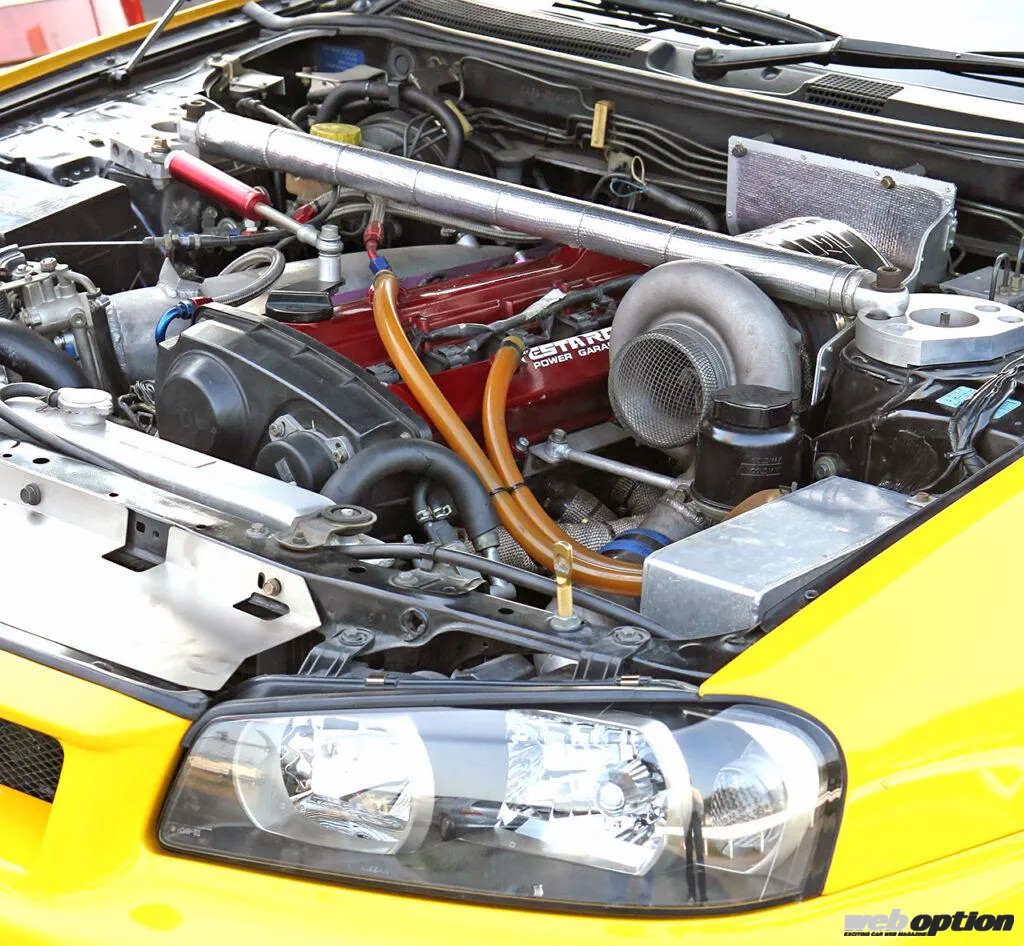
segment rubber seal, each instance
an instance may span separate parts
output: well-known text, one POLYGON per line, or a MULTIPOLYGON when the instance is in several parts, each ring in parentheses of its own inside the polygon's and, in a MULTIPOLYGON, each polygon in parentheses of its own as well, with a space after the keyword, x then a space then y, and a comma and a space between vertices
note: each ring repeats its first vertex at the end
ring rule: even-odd
POLYGON ((616 552, 623 552, 633 554, 643 559, 653 552, 670 544, 671 540, 666 536, 653 530, 638 528, 626 531, 600 549, 600 553, 604 555, 616 552))

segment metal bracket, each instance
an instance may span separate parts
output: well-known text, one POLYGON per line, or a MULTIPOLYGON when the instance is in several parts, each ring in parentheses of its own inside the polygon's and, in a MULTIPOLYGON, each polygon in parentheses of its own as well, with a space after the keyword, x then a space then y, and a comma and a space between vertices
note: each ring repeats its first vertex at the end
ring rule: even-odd
POLYGON ((354 626, 346 626, 310 650, 298 671, 299 675, 318 677, 338 677, 346 671, 354 658, 369 647, 374 641, 374 633, 354 626))
POLYGON ((376 515, 369 510, 358 506, 337 505, 326 509, 318 513, 297 518, 288 529, 274 537, 278 544, 293 551, 308 551, 336 544, 341 539, 369 532, 376 521, 376 515))
POLYGON ((340 464, 351 458, 355 452, 353 445, 346 437, 328 437, 313 427, 305 427, 293 416, 289 414, 281 414, 268 425, 267 434, 270 440, 274 441, 282 439, 294 433, 311 433, 322 440, 335 463, 340 464))
POLYGON ((579 680, 609 680, 617 678, 620 674, 623 659, 618 656, 590 651, 584 651, 580 655, 572 678, 579 680))
POLYGON ((824 395, 836 370, 841 352, 852 339, 856 328, 856 322, 850 322, 825 343, 819 350, 816 359, 814 378, 812 383, 811 404, 817 404, 824 395))
POLYGON ((482 576, 469 577, 445 571, 434 571, 416 568, 399 572, 391 578, 391 584, 399 588, 449 596, 466 594, 486 583, 482 576))

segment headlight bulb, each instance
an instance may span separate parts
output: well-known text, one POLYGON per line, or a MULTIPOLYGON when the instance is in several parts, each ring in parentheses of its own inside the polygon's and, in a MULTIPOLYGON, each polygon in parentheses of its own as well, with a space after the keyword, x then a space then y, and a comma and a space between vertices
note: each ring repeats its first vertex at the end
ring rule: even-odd
POLYGON ((502 846, 630 874, 645 874, 670 844, 679 845, 680 826, 687 822, 691 793, 687 768, 670 732, 662 723, 621 714, 596 719, 542 711, 510 711, 505 715, 509 750, 507 786, 493 841, 502 846))
MULTIPOLYGON (((317 716, 290 718, 268 743, 258 762, 259 778, 235 780, 239 797, 253 821, 265 829, 300 841, 315 838, 317 844, 389 855, 419 843, 429 826, 433 792, 432 771, 426 751, 414 725, 406 717, 366 714, 356 718, 317 716)), ((247 739, 239 743, 247 761, 244 771, 253 770, 252 745, 247 739)))

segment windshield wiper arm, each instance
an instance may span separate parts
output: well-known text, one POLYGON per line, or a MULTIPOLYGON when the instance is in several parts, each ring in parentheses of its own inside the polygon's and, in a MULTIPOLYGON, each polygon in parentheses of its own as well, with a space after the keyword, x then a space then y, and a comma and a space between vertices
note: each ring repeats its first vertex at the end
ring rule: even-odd
POLYGON ((695 27, 707 33, 709 28, 734 33, 742 37, 773 42, 795 43, 834 39, 836 34, 793 18, 787 14, 770 11, 730 0, 562 0, 557 7, 597 13, 612 17, 641 19, 646 25, 685 29, 695 27))
POLYGON ((733 70, 808 63, 894 69, 932 70, 951 73, 1008 76, 1024 76, 1024 62, 1011 56, 964 52, 955 52, 869 40, 837 37, 829 41, 740 48, 726 47, 702 47, 695 52, 693 66, 695 77, 703 79, 716 79, 733 70))

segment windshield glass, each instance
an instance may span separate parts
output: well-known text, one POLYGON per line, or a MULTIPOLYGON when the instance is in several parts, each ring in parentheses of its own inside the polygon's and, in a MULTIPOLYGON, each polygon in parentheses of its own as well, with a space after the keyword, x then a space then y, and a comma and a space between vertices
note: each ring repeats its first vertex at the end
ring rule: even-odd
POLYGON ((819 0, 772 0, 756 6, 779 11, 846 36, 959 51, 1024 50, 1024 7, 1019 0, 980 0, 964 6, 937 4, 932 0, 861 0, 855 3, 824 3, 819 0))

